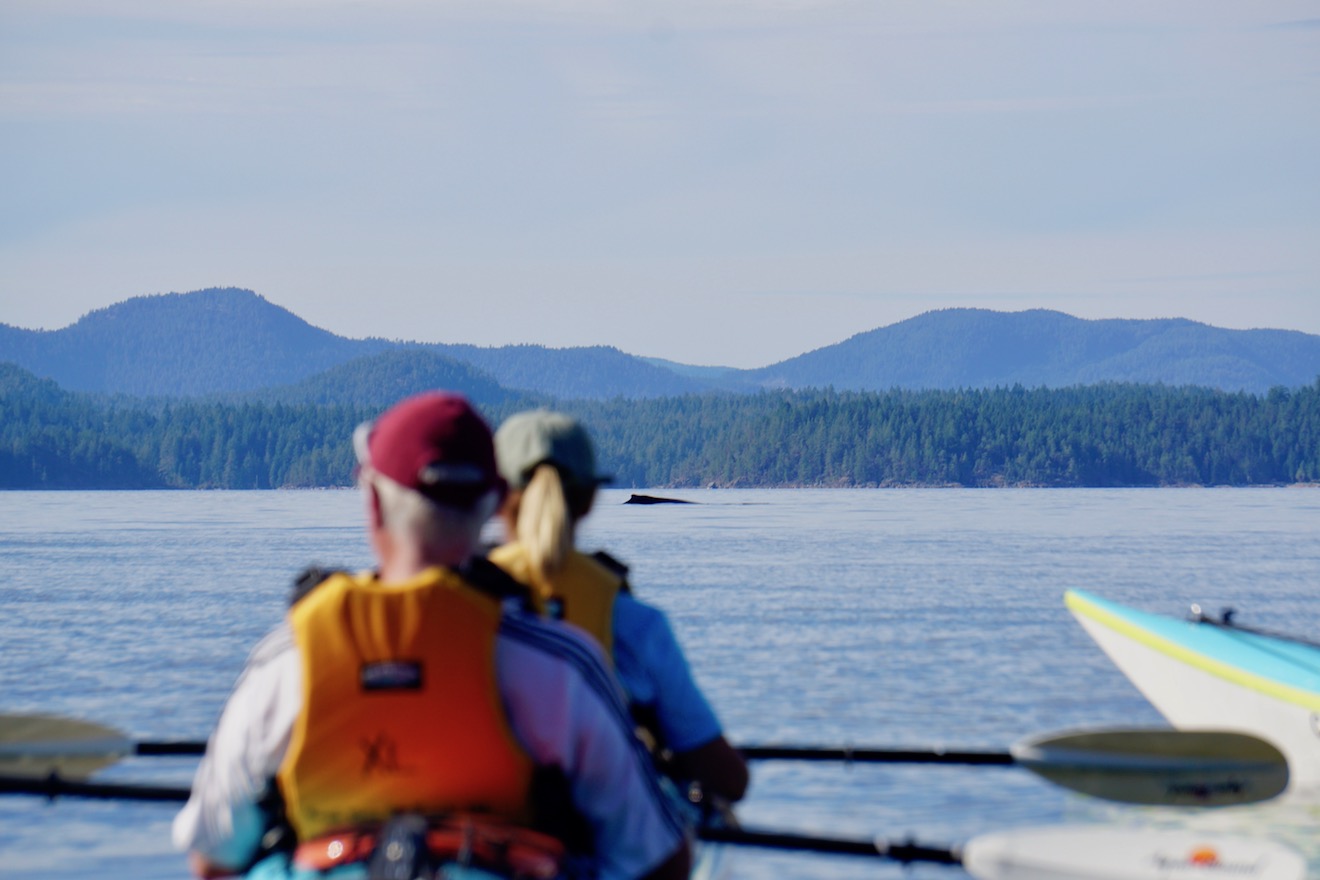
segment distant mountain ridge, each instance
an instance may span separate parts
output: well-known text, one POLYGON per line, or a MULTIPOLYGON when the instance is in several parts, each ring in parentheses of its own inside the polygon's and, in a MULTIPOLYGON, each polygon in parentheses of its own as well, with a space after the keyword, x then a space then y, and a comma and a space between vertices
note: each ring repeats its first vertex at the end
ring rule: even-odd
POLYGON ((221 392, 248 391, 301 380, 357 357, 380 352, 393 345, 383 340, 350 340, 315 327, 252 292, 233 288, 214 288, 183 294, 175 293, 138 297, 88 313, 71 326, 55 331, 28 331, 0 324, 0 360, 13 362, 70 390, 125 393, 140 396, 191 396, 221 392))
MULTIPOLYGON (((418 373, 433 369, 437 355, 481 373, 510 392, 529 391, 565 398, 652 397, 706 390, 703 385, 610 347, 555 349, 532 345, 480 348, 473 346, 390 341, 376 338, 352 340, 318 328, 251 291, 238 288, 213 288, 184 294, 175 293, 137 297, 87 314, 73 325, 55 331, 35 331, 0 324, 0 362, 11 362, 72 390, 151 396, 192 396, 254 392, 301 383, 330 369, 386 352, 413 351, 424 362, 410 369, 418 373)), ((308 386, 308 393, 325 398, 326 389, 308 386)))
POLYGON ((1320 336, 1285 330, 1227 330, 1183 319, 1124 319, 1084 320, 1055 311, 1041 309, 1010 313, 976 309, 950 309, 929 312, 893 325, 858 334, 842 342, 748 373, 757 386, 786 388, 833 387, 838 390, 939 389, 998 387, 1020 384, 1027 387, 1063 387, 1111 382, 1207 386, 1223 390, 1263 392, 1274 386, 1299 387, 1320 378, 1320 336))
POLYGON ((554 349, 536 345, 516 345, 488 348, 469 345, 415 344, 419 348, 442 352, 448 357, 471 365, 487 373, 508 388, 537 392, 560 398, 646 398, 676 395, 707 390, 703 383, 612 347, 600 346, 554 349))
POLYGON ((150 396, 253 395, 255 399, 379 405, 388 394, 429 382, 447 383, 489 403, 503 403, 529 394, 565 399, 653 398, 714 391, 823 388, 858 390, 1059 387, 1115 382, 1193 385, 1260 394, 1275 386, 1301 387, 1320 378, 1320 336, 1285 330, 1227 330, 1183 319, 1135 320, 1085 320, 1047 309, 1008 313, 977 309, 949 309, 929 312, 763 368, 697 367, 630 355, 610 346, 556 349, 535 345, 493 347, 345 338, 315 326, 247 289, 215 288, 200 291, 137 297, 90 313, 71 326, 50 332, 0 325, 0 362, 10 362, 71 390, 150 396))

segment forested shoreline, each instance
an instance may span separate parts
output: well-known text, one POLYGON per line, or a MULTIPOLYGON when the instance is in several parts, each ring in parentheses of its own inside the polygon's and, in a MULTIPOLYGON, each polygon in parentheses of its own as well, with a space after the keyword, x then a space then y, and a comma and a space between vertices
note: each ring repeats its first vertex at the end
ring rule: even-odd
MULTIPOLYGON (((1246 486, 1320 482, 1320 381, 1310 386, 1255 395, 1191 387, 1110 384, 1059 389, 858 392, 810 391, 691 395, 643 400, 577 401, 556 404, 582 418, 597 439, 603 466, 622 487, 965 486, 1121 487, 1126 486, 1246 486)), ((20 369, 0 368, 0 489, 255 489, 348 486, 353 463, 349 439, 354 425, 375 415, 381 407, 287 403, 243 403, 181 399, 154 402, 67 392, 20 369)), ((482 407, 493 425, 508 414, 507 405, 482 407)))

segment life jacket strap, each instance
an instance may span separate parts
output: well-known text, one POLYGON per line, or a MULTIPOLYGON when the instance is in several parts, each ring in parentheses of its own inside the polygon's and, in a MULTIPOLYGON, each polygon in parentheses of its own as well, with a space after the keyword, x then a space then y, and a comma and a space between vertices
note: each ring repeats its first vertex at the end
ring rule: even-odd
MULTIPOLYGON (((479 868, 513 880, 555 880, 566 875, 568 862, 565 846, 553 837, 490 817, 465 815, 425 819, 418 817, 395 817, 420 820, 422 826, 417 840, 424 846, 426 859, 433 865, 453 864, 479 868)), ((370 862, 379 845, 390 842, 390 824, 340 830, 300 843, 291 859, 296 868, 323 872, 345 865, 370 862)))
MULTIPOLYGON (((501 600, 514 599, 525 609, 531 609, 531 595, 528 588, 511 577, 500 568, 480 554, 472 557, 454 570, 471 586, 480 591, 501 600)), ((318 586, 334 575, 347 573, 347 569, 308 566, 295 577, 290 591, 288 604, 291 608, 318 586)), ((627 569, 624 565, 621 573, 626 574, 627 569)))
POLYGON ((620 581, 619 592, 631 595, 632 589, 628 580, 629 568, 626 564, 602 550, 598 550, 591 554, 592 558, 609 571, 618 577, 620 581))

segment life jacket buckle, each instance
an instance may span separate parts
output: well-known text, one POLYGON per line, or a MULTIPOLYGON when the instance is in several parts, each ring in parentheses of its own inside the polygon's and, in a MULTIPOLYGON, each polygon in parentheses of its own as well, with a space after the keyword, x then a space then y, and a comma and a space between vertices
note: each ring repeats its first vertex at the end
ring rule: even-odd
POLYGON ((368 867, 368 880, 434 880, 436 873, 427 839, 428 824, 422 816, 414 814, 402 814, 392 818, 380 829, 368 867))

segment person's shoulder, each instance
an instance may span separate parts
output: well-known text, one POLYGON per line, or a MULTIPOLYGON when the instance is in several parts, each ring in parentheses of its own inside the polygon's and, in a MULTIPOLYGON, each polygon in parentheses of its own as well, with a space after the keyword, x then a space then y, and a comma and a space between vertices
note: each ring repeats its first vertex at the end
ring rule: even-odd
POLYGON ((608 670, 608 662, 600 645, 588 632, 568 622, 547 618, 534 612, 513 608, 507 606, 501 618, 498 637, 501 642, 527 657, 535 657, 537 662, 565 667, 589 679, 610 678, 612 674, 608 670))
POLYGON ((614 619, 616 630, 631 631, 644 631, 661 630, 668 631, 670 627, 667 615, 659 608, 643 601, 630 594, 620 594, 616 600, 614 608, 614 619))
POLYGON ((514 578, 486 555, 476 555, 471 557, 456 570, 460 577, 469 585, 481 593, 503 602, 510 602, 521 608, 530 608, 531 597, 528 587, 514 578))
POLYGON ((334 576, 348 574, 347 570, 340 568, 328 568, 317 565, 313 565, 302 570, 293 580, 288 599, 288 604, 291 609, 314 590, 334 576))
POLYGON ((596 550, 595 552, 585 555, 619 579, 626 589, 628 581, 629 566, 603 550, 596 550))
POLYGON ((249 653, 247 660, 247 668, 257 668, 277 661, 297 649, 292 629, 287 620, 281 620, 259 640, 249 653))
POLYGON ((603 654, 597 642, 586 631, 566 622, 546 617, 531 610, 506 605, 506 610, 501 618, 499 631, 500 637, 554 657, 573 658, 586 654, 603 661, 603 654))
POLYGON ((264 689, 285 678, 301 668, 297 645, 291 625, 286 619, 279 622, 260 639, 249 653, 243 669, 234 686, 235 691, 242 690, 246 692, 253 688, 264 689))

